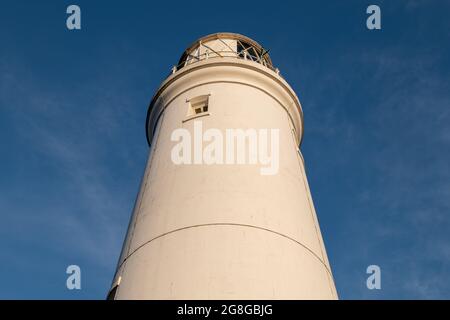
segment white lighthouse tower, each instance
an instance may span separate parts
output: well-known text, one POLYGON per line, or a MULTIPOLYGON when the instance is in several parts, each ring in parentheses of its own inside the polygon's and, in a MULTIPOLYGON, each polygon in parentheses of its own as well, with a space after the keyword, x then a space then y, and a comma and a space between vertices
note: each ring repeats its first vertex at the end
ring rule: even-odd
MULTIPOLYGON (((185 50, 178 64, 156 92, 149 106, 146 127, 150 153, 113 282, 108 298, 113 299, 338 299, 306 176, 303 157, 299 149, 303 134, 303 116, 300 103, 294 91, 274 67, 267 51, 253 39, 234 33, 217 33, 201 38, 185 50), (275 169, 268 173, 261 170, 261 163, 221 160, 219 156, 212 163, 195 158, 195 149, 201 143, 204 150, 213 135, 227 137, 230 128, 248 133, 243 145, 236 141, 231 146, 222 141, 223 153, 239 154, 239 146, 248 145, 253 132, 278 132, 276 144, 272 144, 272 160, 277 158, 275 169), (181 152, 184 158, 192 151, 192 163, 180 163, 173 160, 174 148, 178 142, 173 138, 180 129, 191 134, 192 150, 181 152), (204 133, 208 130, 215 133, 208 138, 204 133)), ((251 147, 246 159, 251 158, 251 147)))

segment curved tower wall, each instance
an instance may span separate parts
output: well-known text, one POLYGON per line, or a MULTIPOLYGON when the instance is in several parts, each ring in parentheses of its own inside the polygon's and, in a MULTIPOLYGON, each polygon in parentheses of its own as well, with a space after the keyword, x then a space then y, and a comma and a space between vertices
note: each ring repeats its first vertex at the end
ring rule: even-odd
MULTIPOLYGON (((221 54, 219 49, 225 41, 231 49, 236 39, 249 39, 239 35, 221 34, 223 38, 206 41, 207 48, 199 44, 198 56, 206 56, 194 62, 181 59, 181 65, 162 84, 151 103, 147 123, 147 132, 151 147, 148 161, 112 287, 115 291, 115 299, 336 299, 337 295, 307 180, 302 156, 298 149, 303 133, 302 110, 296 94, 272 66, 269 57, 261 64, 245 57, 221 54), (203 134, 210 129, 223 133, 225 150, 227 129, 265 131, 269 133, 268 147, 270 152, 270 129, 278 130, 279 166, 275 174, 261 174, 264 164, 204 164, 175 164, 172 158, 173 148, 178 142, 170 138, 177 129, 184 128, 190 133, 193 145, 198 139, 199 125, 203 134), (207 111, 196 114, 192 109, 198 99, 207 99, 207 111)), ((194 151, 192 146, 192 161, 195 162, 194 151)), ((209 144, 203 140, 203 148, 209 144)))

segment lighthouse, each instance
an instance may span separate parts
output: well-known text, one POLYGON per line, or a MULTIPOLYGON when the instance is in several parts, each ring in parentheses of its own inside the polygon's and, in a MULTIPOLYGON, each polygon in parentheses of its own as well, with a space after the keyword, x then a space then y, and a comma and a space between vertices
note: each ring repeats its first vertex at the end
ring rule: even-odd
POLYGON ((306 176, 304 160, 300 148, 303 136, 303 112, 297 95, 273 64, 269 52, 254 40, 236 33, 217 33, 200 38, 184 51, 177 65, 173 67, 154 95, 149 105, 146 122, 146 135, 150 147, 148 159, 113 281, 107 299, 337 299, 337 294, 306 176))

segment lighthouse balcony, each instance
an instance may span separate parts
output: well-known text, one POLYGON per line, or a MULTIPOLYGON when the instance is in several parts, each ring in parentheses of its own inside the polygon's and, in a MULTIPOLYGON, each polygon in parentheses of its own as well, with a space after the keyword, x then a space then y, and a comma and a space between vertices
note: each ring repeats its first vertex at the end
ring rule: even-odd
POLYGON ((240 59, 253 62, 258 63, 278 73, 279 73, 278 69, 273 67, 268 51, 255 41, 242 35, 233 33, 218 33, 209 35, 198 40, 185 50, 177 65, 172 68, 172 73, 174 73, 186 66, 208 59, 233 58, 240 59))

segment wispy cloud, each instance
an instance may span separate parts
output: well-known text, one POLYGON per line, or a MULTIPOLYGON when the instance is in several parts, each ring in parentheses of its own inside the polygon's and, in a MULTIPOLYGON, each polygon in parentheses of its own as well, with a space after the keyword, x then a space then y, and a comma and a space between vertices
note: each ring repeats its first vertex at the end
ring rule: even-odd
MULTIPOLYGON (((111 89, 99 86, 96 78, 75 88, 53 91, 42 87, 33 73, 15 64, 2 62, 0 76, 0 102, 3 110, 12 116, 14 134, 17 141, 25 146, 24 154, 31 155, 28 159, 35 168, 45 168, 46 172, 34 173, 42 179, 42 189, 34 191, 41 197, 38 207, 31 207, 27 202, 11 204, 12 199, 2 198, 0 204, 5 212, 9 212, 7 219, 12 223, 9 227, 35 230, 28 242, 43 232, 53 240, 55 246, 72 249, 63 253, 86 257, 93 263, 110 271, 114 268, 130 213, 135 191, 138 189, 139 176, 145 164, 146 144, 141 130, 142 138, 133 142, 128 139, 130 123, 135 128, 137 119, 128 110, 132 107, 129 98, 117 91, 111 93, 111 89), (52 180, 57 179, 54 183, 59 190, 55 191, 49 190, 45 183, 46 179, 52 180), (51 198, 55 196, 65 199, 62 204, 51 198), (114 152, 108 147, 115 143, 119 146, 114 152), (130 189, 127 183, 133 184, 134 188, 130 189), (125 172, 132 175, 124 177, 125 172), (25 213, 22 217, 19 212, 25 213)), ((27 162, 21 163, 17 162, 17 166, 27 166, 27 162)))
POLYGON ((405 54, 405 48, 399 45, 384 47, 372 53, 363 48, 351 48, 345 53, 337 53, 333 63, 297 66, 299 74, 305 74, 303 85, 304 93, 300 95, 305 114, 305 136, 303 149, 320 221, 326 221, 324 234, 334 240, 327 243, 338 287, 347 298, 437 298, 450 297, 449 277, 447 273, 450 263, 448 252, 450 248, 450 162, 449 124, 450 120, 450 76, 447 69, 441 67, 447 59, 444 53, 424 48, 405 54), (370 264, 380 264, 383 276, 382 292, 369 291, 365 285, 365 268, 370 264))

